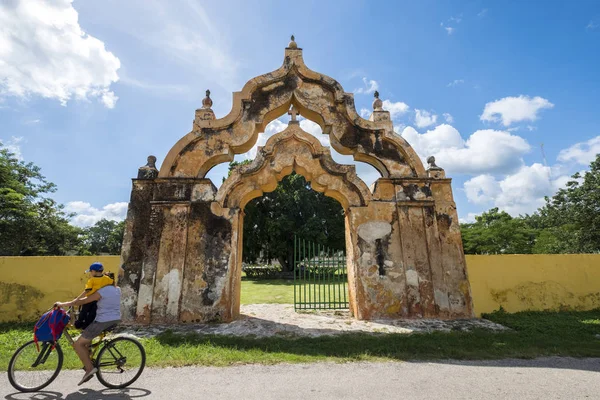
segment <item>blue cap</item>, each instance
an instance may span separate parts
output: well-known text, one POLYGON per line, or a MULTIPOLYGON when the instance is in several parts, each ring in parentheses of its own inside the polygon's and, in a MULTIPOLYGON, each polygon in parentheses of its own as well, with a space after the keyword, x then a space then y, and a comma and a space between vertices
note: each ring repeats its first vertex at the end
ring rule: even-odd
POLYGON ((95 262, 90 265, 89 269, 85 271, 86 273, 89 272, 93 271, 102 272, 103 270, 103 264, 99 262, 95 262))

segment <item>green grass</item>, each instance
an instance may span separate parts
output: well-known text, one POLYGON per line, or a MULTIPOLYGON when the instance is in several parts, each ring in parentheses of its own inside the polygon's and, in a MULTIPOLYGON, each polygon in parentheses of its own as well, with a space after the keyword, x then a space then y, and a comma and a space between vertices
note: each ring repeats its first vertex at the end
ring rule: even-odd
MULTIPOLYGON (((243 279, 241 283, 241 304, 294 304, 294 280, 249 280, 243 279)), ((330 301, 346 301, 348 297, 347 290, 347 285, 345 285, 346 293, 345 297, 339 293, 340 289, 337 284, 332 284, 328 286, 321 284, 315 289, 315 284, 309 283, 306 288, 307 294, 305 299, 306 303, 310 300, 314 301, 317 297, 324 302, 326 298, 330 301), (315 292, 321 290, 320 294, 315 292)))
POLYGON ((293 280, 250 280, 242 279, 241 286, 241 304, 294 304, 294 284, 293 280))
MULTIPOLYGON (((154 338, 142 340, 148 355, 148 366, 168 366, 199 365, 223 366, 250 363, 266 364, 326 361, 343 362, 355 361, 467 359, 529 358, 543 356, 600 357, 600 340, 595 336, 600 334, 600 310, 582 312, 524 312, 513 314, 498 312, 485 316, 491 320, 512 328, 509 332, 496 333, 480 330, 468 333, 460 332, 404 335, 398 334, 349 334, 333 337, 307 338, 243 338, 219 336, 178 335, 168 331, 154 338)), ((0 369, 5 371, 12 352, 22 343, 31 339, 31 324, 0 324, 0 369)), ((66 368, 80 368, 79 361, 63 339, 66 368)))

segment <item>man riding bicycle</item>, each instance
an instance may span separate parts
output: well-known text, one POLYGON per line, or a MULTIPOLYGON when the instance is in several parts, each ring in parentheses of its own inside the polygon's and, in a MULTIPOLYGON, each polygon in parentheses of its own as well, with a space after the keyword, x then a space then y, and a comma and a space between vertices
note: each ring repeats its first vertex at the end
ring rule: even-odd
MULTIPOLYGON (((81 335, 73 345, 76 352, 84 366, 85 373, 78 386, 90 380, 97 371, 92 362, 89 351, 89 347, 92 340, 106 330, 118 324, 121 318, 120 306, 121 298, 121 291, 119 287, 113 285, 109 285, 101 288, 92 294, 82 298, 80 297, 68 302, 57 302, 55 305, 62 308, 74 306, 78 306, 92 302, 97 300, 97 307, 96 316, 93 322, 86 328, 82 331, 81 335)), ((92 277, 102 277, 103 271, 95 267, 88 270, 92 277)), ((91 265, 96 265, 100 263, 95 263, 91 265)))

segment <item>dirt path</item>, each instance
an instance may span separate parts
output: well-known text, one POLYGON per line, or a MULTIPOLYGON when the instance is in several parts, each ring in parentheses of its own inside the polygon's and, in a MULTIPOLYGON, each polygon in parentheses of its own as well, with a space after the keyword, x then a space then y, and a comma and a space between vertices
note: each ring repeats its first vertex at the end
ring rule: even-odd
POLYGON ((241 336, 252 335, 257 337, 276 336, 307 336, 314 337, 324 335, 333 335, 352 332, 373 333, 402 333, 407 334, 417 332, 450 331, 454 330, 467 331, 477 327, 496 331, 506 329, 502 326, 484 319, 457 320, 453 321, 433 320, 400 320, 360 321, 353 319, 347 311, 294 312, 293 305, 279 304, 254 304, 252 305, 243 305, 241 309, 242 317, 234 322, 226 324, 198 324, 178 326, 132 327, 123 328, 129 333, 142 337, 153 336, 167 329, 171 329, 177 332, 196 332, 206 334, 217 334, 241 336))

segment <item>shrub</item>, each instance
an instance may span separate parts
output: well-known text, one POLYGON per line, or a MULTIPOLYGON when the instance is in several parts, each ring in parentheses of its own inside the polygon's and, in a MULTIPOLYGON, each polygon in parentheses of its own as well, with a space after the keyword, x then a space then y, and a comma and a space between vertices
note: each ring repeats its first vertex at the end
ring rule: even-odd
POLYGON ((262 279, 274 279, 279 278, 282 272, 282 267, 278 264, 267 264, 263 265, 249 264, 243 264, 242 269, 248 279, 253 279, 257 280, 262 279))

